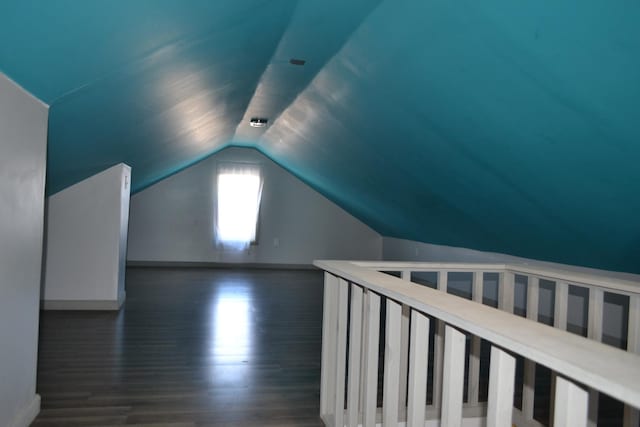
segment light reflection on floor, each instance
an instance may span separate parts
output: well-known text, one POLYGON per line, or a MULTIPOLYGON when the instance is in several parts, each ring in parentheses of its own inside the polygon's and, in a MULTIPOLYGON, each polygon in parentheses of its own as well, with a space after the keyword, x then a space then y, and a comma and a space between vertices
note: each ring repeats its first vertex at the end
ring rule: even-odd
POLYGON ((209 349, 212 362, 209 366, 209 380, 216 385, 226 384, 231 387, 246 387, 249 381, 250 366, 249 364, 252 350, 253 332, 253 323, 251 317, 251 306, 253 299, 252 288, 249 284, 242 281, 229 281, 220 285, 210 302, 210 311, 211 315, 209 325, 211 347, 209 349))

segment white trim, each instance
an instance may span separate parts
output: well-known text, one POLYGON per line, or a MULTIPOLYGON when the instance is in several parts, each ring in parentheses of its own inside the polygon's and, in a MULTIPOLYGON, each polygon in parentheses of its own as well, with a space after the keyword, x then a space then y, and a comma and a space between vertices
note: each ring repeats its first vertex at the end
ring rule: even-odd
POLYGON ((118 311, 123 304, 126 298, 126 292, 123 292, 117 300, 41 300, 41 306, 43 310, 81 310, 100 311, 104 310, 113 311, 118 311))
POLYGON ((126 263, 127 268, 131 267, 134 268, 201 268, 224 269, 278 269, 301 270, 319 270, 311 264, 294 264, 272 263, 248 263, 240 262, 236 263, 228 262, 202 262, 180 261, 149 261, 131 260, 126 263))
POLYGON ((22 409, 16 416, 13 421, 9 423, 7 427, 28 427, 35 419, 40 412, 40 408, 41 400, 40 395, 35 394, 33 398, 29 404, 22 408, 22 409))

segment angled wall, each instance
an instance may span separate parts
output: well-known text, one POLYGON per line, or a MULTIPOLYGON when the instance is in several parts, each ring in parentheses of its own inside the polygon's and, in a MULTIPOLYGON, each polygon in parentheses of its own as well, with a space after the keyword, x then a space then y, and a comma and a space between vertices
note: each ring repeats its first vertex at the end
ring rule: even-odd
POLYGON ((45 273, 43 295, 44 309, 118 309, 125 298, 124 280, 131 171, 130 167, 121 163, 91 177, 48 198, 45 273))
POLYGON ((221 263, 307 265, 317 258, 354 259, 380 259, 382 251, 382 239, 380 235, 304 184, 255 150, 246 148, 229 148, 133 196, 131 200, 131 208, 128 249, 128 261, 133 262, 194 263, 221 263), (257 243, 244 252, 226 251, 216 247, 214 242, 213 225, 217 163, 222 161, 257 162, 262 165, 264 181, 257 243))
POLYGON ((40 285, 41 275, 47 131, 48 107, 34 98, 0 73, 0 426, 17 427, 27 426, 39 412, 40 399, 36 394, 36 375, 40 285))

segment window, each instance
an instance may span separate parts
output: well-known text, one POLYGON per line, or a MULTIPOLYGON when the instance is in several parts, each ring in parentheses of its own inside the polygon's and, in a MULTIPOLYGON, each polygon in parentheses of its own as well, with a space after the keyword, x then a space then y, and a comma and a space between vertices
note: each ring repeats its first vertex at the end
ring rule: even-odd
POLYGON ((258 217, 262 188, 262 180, 260 166, 256 164, 242 163, 222 163, 218 165, 217 186, 216 231, 216 241, 223 246, 240 250, 245 249, 253 242, 255 242, 258 222, 258 217))

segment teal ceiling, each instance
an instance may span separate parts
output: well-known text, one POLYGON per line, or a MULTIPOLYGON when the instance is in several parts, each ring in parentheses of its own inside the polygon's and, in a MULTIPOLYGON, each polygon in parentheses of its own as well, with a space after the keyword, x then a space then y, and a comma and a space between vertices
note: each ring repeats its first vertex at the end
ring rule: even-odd
POLYGON ((231 144, 256 147, 384 235, 588 266, 640 273, 640 3, 635 0, 519 0, 298 0, 240 0, 54 1, 4 0, 0 2, 0 70, 51 106, 47 187, 50 195, 115 163, 124 161, 133 167, 133 187, 135 192, 231 144), (269 117, 267 130, 248 127, 250 117, 269 117), (303 67, 289 64, 291 57, 307 60, 303 67))

